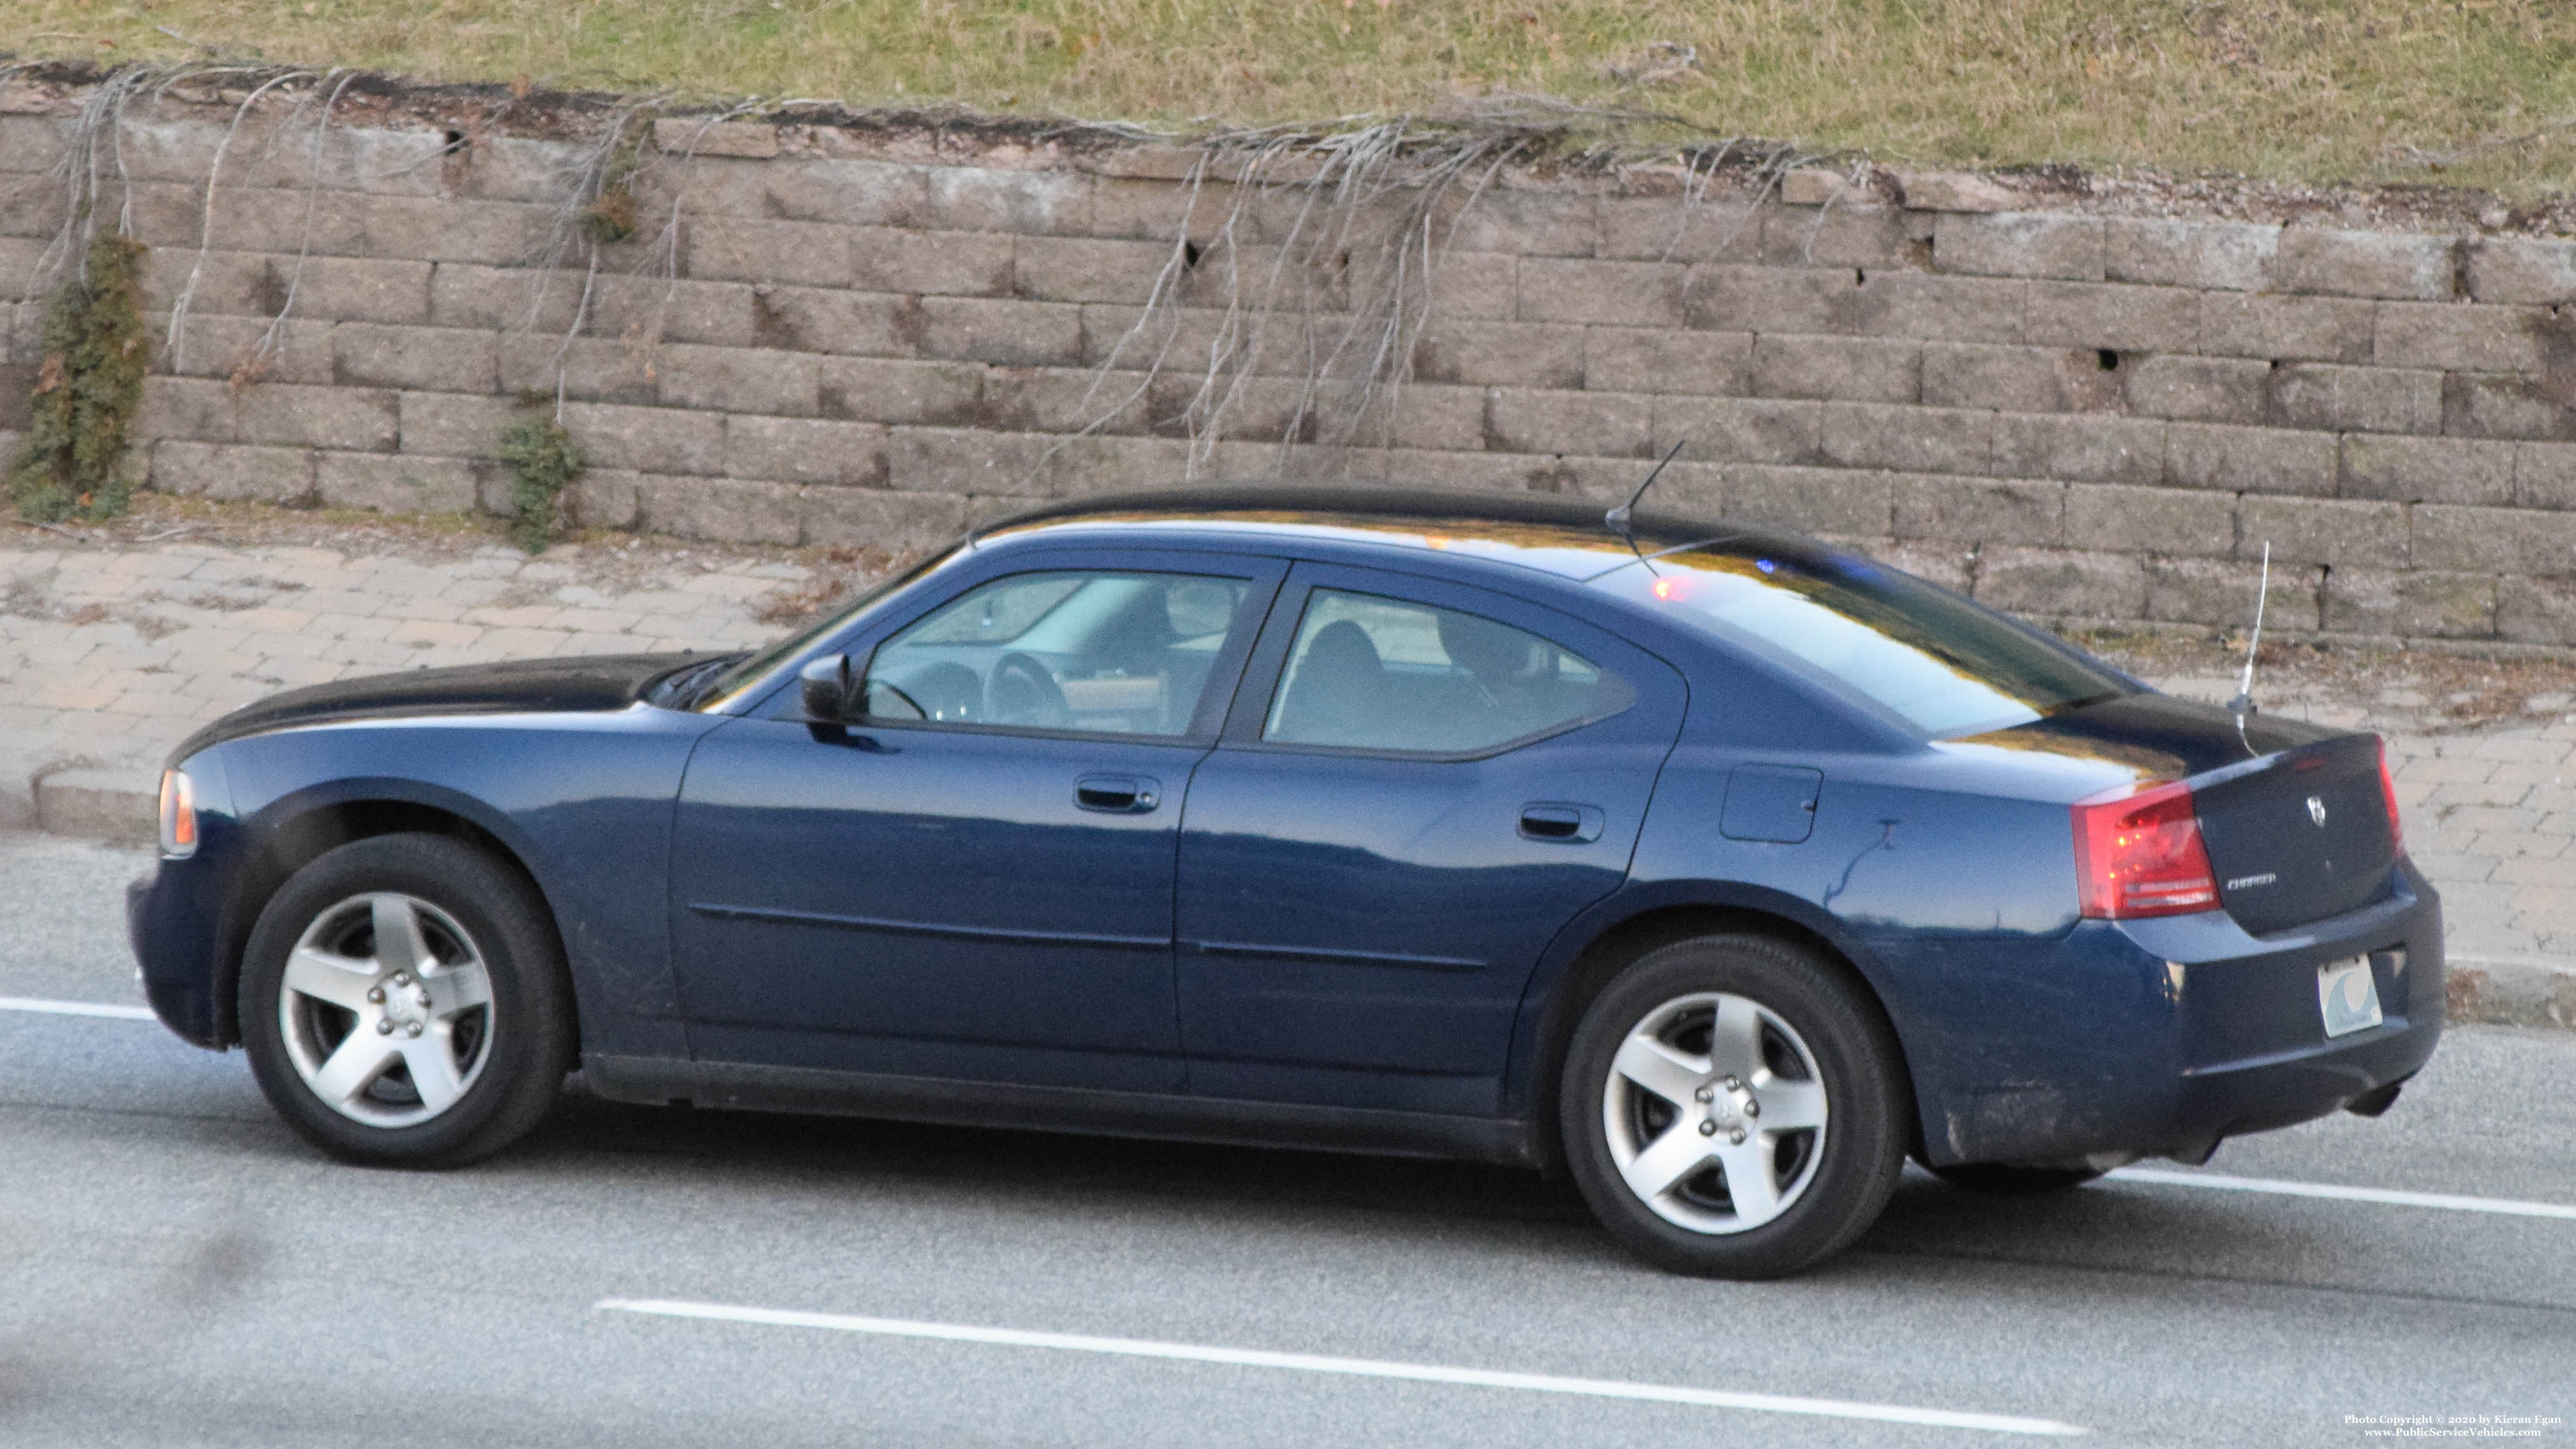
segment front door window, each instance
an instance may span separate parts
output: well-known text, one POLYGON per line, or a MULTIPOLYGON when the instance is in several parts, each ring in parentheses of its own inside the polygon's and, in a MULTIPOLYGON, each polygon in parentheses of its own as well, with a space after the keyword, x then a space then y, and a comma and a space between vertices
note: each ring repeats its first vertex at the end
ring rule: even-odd
POLYGON ((937 722, 1090 733, 1174 737, 1188 734, 1248 585, 1248 580, 1176 573, 1050 571, 1009 576, 972 590, 903 630, 879 648, 870 669, 871 713, 893 709, 937 722))

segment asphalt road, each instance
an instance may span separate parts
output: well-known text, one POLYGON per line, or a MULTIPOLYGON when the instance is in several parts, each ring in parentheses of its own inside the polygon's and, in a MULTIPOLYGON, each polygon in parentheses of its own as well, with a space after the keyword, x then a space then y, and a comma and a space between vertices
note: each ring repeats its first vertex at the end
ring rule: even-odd
MULTIPOLYGON (((572 1094, 534 1141, 484 1166, 441 1175, 352 1170, 317 1159, 269 1115, 241 1058, 196 1052, 148 1021, 0 1009, 0 1443, 12 1445, 1217 1445, 1954 1444, 2023 1442, 2009 1430, 1908 1422, 1948 1414, 2010 1416, 2136 1443, 2363 1443, 2348 1415, 2559 1417, 2535 1442, 2576 1447, 2576 1219, 2118 1178, 2046 1202, 1997 1202, 1910 1173, 1883 1222, 1854 1253, 1794 1282, 1744 1285, 1670 1279, 1623 1258, 1566 1193, 1527 1175, 1479 1167, 619 1106, 572 1094), (1831 1414, 1740 1407, 1745 1394, 1840 1403, 1831 1414), (710 1305, 685 1318, 600 1305, 615 1299, 710 1305)), ((2227 1145, 2210 1174, 2576 1206, 2576 1036, 2459 1029, 2397 1108, 2377 1123, 2343 1118, 2227 1145)), ((136 1004, 117 896, 142 856, 37 837, 0 835, 0 998, 136 1004)))

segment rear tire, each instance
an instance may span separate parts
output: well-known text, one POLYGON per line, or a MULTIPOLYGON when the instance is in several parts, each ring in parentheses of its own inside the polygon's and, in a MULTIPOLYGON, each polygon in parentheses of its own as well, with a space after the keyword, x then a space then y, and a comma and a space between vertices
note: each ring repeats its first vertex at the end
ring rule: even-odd
POLYGON ((1740 1279, 1778 1278, 1801 1271, 1841 1251, 1876 1221, 1898 1181, 1909 1136, 1911 1097, 1894 1036, 1877 1007, 1839 964, 1795 944, 1764 936, 1727 934, 1686 940, 1651 952, 1621 972, 1586 1010, 1569 1047, 1560 1086, 1560 1127, 1570 1174, 1606 1230, 1637 1256, 1675 1273, 1740 1279))
POLYGON ((486 1157, 533 1131, 555 1101, 576 1054, 573 1012, 559 938, 545 905, 526 876, 488 853, 445 836, 406 833, 367 838, 331 850, 295 873, 264 907, 244 953, 239 1034, 264 1095, 291 1127, 313 1145, 342 1160, 383 1166, 449 1167, 486 1157))

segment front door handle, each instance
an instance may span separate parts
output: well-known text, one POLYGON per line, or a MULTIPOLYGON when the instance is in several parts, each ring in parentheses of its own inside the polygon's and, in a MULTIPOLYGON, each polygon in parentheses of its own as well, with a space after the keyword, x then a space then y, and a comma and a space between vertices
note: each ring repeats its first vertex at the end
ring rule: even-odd
POLYGON ((1586 843, 1599 839, 1604 827, 1603 811, 1592 806, 1554 802, 1536 802, 1523 806, 1519 818, 1519 832, 1524 838, 1557 843, 1586 843))
POLYGON ((1084 777, 1077 782, 1076 803, 1081 809, 1104 813, 1148 813, 1159 804, 1159 783, 1150 778, 1120 775, 1095 775, 1084 777))

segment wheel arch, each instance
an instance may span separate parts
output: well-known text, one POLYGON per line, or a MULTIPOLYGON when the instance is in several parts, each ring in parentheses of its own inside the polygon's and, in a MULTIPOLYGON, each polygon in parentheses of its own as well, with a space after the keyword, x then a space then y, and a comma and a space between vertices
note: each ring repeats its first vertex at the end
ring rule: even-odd
MULTIPOLYGON (((446 837, 478 848, 525 879, 540 902, 563 950, 559 913, 538 872, 501 832, 451 803, 360 790, 353 794, 284 799, 261 813, 245 833, 252 841, 226 895, 218 927, 214 981, 214 1027, 220 1047, 240 1045, 239 992, 247 944, 263 909, 293 874, 331 850, 358 840, 391 834, 420 833, 446 837)), ((567 973, 577 1030, 580 1017, 578 973, 567 973)))
MULTIPOLYGON (((1814 908, 1797 901, 1763 899, 1771 894, 1713 882, 1706 888, 1641 892, 1634 898, 1616 896, 1574 922, 1551 947, 1525 995, 1513 1051, 1518 1103, 1528 1127, 1527 1155, 1552 1176, 1563 1169, 1563 1147, 1557 1125, 1560 1076, 1576 1028, 1589 1005, 1622 969, 1654 950, 1690 938, 1723 933, 1767 936, 1805 948, 1846 974, 1848 984, 1880 1015, 1896 1048, 1898 1074, 1911 1093, 1915 1079, 1902 1032, 1864 953, 1808 919, 1814 908)), ((1920 1114, 1909 1101, 1906 1113, 1916 1137, 1921 1133, 1920 1114)))

